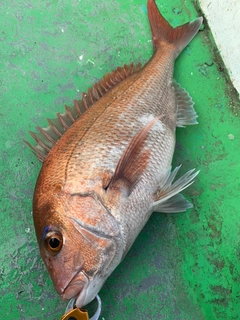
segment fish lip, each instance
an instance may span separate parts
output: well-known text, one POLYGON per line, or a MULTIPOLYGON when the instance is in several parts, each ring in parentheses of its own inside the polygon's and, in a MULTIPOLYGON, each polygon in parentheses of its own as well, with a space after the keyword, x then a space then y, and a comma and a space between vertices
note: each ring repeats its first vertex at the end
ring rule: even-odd
POLYGON ((64 301, 67 300, 75 298, 75 301, 79 301, 77 307, 82 307, 85 299, 86 291, 89 282, 88 278, 82 270, 80 269, 73 277, 68 284, 64 289, 61 295, 61 296, 64 301))

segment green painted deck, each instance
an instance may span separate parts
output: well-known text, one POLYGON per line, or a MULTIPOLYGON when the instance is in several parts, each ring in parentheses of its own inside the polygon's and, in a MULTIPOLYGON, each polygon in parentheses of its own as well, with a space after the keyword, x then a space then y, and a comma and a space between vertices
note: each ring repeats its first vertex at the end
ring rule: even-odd
MULTIPOLYGON (((57 320, 64 312, 66 304, 58 297, 40 258, 32 221, 31 204, 34 187, 41 165, 23 142, 23 138, 30 140, 28 130, 35 130, 35 126, 45 126, 47 117, 54 118, 56 112, 63 112, 63 104, 72 105, 72 100, 81 97, 81 93, 107 72, 126 63, 147 61, 152 54, 151 37, 147 16, 146 0, 122 0, 82 1, 72 0, 44 1, 34 0, 22 1, 1 2, 0 33, 1 40, 0 59, 0 125, 1 135, 0 156, 0 202, 1 206, 0 229, 0 319, 43 320, 57 320)), ((196 182, 184 192, 194 205, 193 209, 181 214, 153 214, 125 259, 107 281, 100 293, 103 306, 101 319, 109 320, 152 319, 189 320, 240 319, 240 195, 240 109, 239 98, 229 82, 228 76, 212 38, 210 31, 205 21, 205 27, 183 52, 176 62, 175 78, 193 97, 200 125, 177 129, 177 143, 173 166, 183 164, 182 173, 194 167, 201 170, 196 182)), ((175 26, 193 19, 201 14, 195 1, 172 0, 164 1, 158 0, 157 4, 166 18, 175 26)))

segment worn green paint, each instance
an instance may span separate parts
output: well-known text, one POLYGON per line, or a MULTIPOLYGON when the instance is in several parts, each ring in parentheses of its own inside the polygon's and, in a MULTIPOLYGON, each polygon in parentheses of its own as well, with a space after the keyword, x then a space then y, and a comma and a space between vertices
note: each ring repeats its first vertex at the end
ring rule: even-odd
MULTIPOLYGON (((31 201, 35 182, 41 165, 23 143, 22 138, 28 138, 27 130, 34 130, 36 125, 44 126, 46 117, 54 118, 56 112, 62 111, 64 103, 71 105, 74 98, 80 98, 80 93, 107 72, 126 63, 148 60, 152 52, 150 33, 145 0, 59 1, 15 1, 1 3, 0 32, 1 43, 0 56, 0 109, 1 144, 0 149, 0 176, 1 180, 0 199, 1 206, 0 259, 0 319, 40 319, 57 320, 63 314, 66 304, 62 302, 55 292, 40 258, 35 238, 31 212, 31 201)), ((182 173, 195 167, 201 171, 195 183, 184 192, 194 204, 194 210, 179 214, 153 214, 125 259, 107 281, 100 293, 103 304, 102 318, 107 319, 184 319, 188 320, 239 319, 240 303, 240 228, 239 215, 240 165, 239 161, 240 139, 240 115, 238 98, 231 86, 209 30, 205 23, 204 28, 178 58, 174 77, 192 94, 199 117, 199 125, 177 130, 177 142, 174 165, 183 164, 182 173)), ((176 0, 163 1, 158 2, 162 12, 174 26, 193 19, 200 14, 196 2, 176 0)))

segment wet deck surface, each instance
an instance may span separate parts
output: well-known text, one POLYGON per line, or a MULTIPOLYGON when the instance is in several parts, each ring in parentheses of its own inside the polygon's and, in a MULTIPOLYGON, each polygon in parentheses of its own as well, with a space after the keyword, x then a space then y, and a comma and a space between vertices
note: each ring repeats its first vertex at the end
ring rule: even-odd
MULTIPOLYGON (((36 0, 15 1, 1 4, 0 33, 1 37, 0 62, 1 73, 0 82, 0 125, 1 135, 0 156, 1 202, 0 242, 0 319, 16 319, 57 320, 63 314, 66 305, 57 295, 40 258, 34 232, 31 210, 31 204, 34 187, 41 165, 22 141, 23 138, 30 140, 28 131, 47 124, 46 117, 54 118, 56 112, 62 112, 64 104, 72 105, 72 100, 80 98, 82 92, 107 72, 126 63, 147 61, 152 53, 151 38, 145 1, 135 0, 70 1, 44 2, 36 0)), ((177 130, 177 143, 173 166, 182 164, 182 173, 194 167, 201 170, 195 183, 184 192, 194 205, 193 209, 181 214, 158 214, 154 213, 125 259, 107 281, 100 293, 103 305, 101 320, 156 319, 188 320, 239 319, 240 302, 240 212, 239 208, 240 172, 239 152, 240 148, 240 109, 238 96, 229 83, 227 74, 206 24, 204 28, 184 51, 176 62, 175 78, 193 97, 200 125, 177 130)), ((175 26, 191 20, 200 15, 196 6, 190 1, 156 1, 163 15, 175 26)))

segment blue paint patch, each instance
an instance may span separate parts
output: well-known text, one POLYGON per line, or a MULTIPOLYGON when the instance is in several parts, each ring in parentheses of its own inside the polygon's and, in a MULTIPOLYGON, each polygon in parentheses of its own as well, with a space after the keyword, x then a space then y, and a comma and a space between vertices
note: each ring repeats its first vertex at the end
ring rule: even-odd
POLYGON ((46 238, 45 237, 45 236, 50 229, 50 226, 46 226, 43 231, 41 238, 42 239, 46 238))
POLYGON ((189 45, 184 49, 184 53, 185 53, 189 56, 190 56, 192 51, 189 45))
POLYGON ((173 22, 173 26, 179 26, 180 24, 179 19, 174 19, 173 22))
POLYGON ((142 4, 142 12, 146 14, 147 14, 147 9, 146 4, 142 4))
POLYGON ((182 9, 176 7, 175 6, 172 10, 173 13, 177 15, 181 13, 182 11, 182 9))

